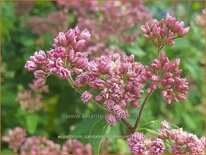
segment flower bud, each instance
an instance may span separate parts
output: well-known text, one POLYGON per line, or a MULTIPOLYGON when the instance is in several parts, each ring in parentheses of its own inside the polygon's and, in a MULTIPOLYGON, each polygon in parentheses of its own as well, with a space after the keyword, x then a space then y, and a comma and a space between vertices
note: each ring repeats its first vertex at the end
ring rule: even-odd
POLYGON ((36 63, 35 63, 32 61, 28 60, 25 65, 26 66, 24 66, 27 71, 31 72, 35 71, 37 67, 36 63))
POLYGON ((139 103, 137 102, 133 102, 132 101, 131 106, 135 108, 139 107, 139 103))
POLYGON ((111 125, 115 125, 118 121, 118 119, 112 114, 108 114, 108 116, 107 114, 105 118, 107 122, 107 123, 111 125))
POLYGON ((190 27, 186 27, 188 28, 184 28, 182 31, 178 32, 178 35, 181 37, 185 36, 189 31, 190 27))
POLYGON ((36 70, 34 73, 34 75, 36 79, 44 77, 46 73, 42 70, 36 70))
POLYGON ((92 98, 92 94, 87 91, 86 90, 83 94, 82 92, 81 98, 84 103, 85 103, 91 100, 92 98))
POLYGON ((86 42, 85 40, 78 40, 80 41, 76 42, 74 46, 76 51, 81 51, 84 46, 85 46, 86 42))
POLYGON ((56 46, 66 46, 67 44, 67 40, 64 33, 63 32, 59 32, 58 36, 54 39, 54 42, 56 46))

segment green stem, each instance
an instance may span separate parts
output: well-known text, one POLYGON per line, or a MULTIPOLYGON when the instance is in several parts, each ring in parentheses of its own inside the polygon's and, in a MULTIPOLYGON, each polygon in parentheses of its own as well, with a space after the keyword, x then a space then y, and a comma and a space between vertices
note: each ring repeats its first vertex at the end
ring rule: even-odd
POLYGON ((136 130, 139 124, 140 119, 144 108, 147 102, 151 95, 152 95, 153 91, 149 92, 151 93, 148 93, 145 99, 142 104, 142 105, 138 114, 138 117, 137 118, 134 126, 133 129, 136 130))
MULTIPOLYGON (((72 87, 80 94, 84 93, 83 92, 80 88, 75 85, 73 80, 71 77, 67 80, 71 87, 72 87)), ((100 105, 100 104, 93 99, 91 99, 92 104, 93 103, 99 108, 104 111, 108 113, 112 113, 113 112, 109 110, 100 105)), ((134 131, 133 130, 133 128, 132 125, 126 120, 128 119, 122 118, 121 121, 123 122, 130 132, 134 131)))
POLYGON ((122 118, 121 120, 125 125, 128 129, 130 133, 134 133, 135 131, 133 127, 127 120, 128 119, 122 118))
MULTIPOLYGON (((135 124, 133 128, 133 131, 134 133, 137 128, 139 124, 140 119, 144 108, 147 102, 152 94, 154 90, 153 90, 149 93, 148 93, 143 102, 141 106, 140 110, 138 114, 138 116, 136 120, 135 124)), ((163 47, 158 47, 157 51, 158 50, 157 52, 158 54, 158 58, 159 60, 159 56, 161 51, 163 47)), ((157 77, 159 73, 159 72, 158 70, 157 73, 157 77)))

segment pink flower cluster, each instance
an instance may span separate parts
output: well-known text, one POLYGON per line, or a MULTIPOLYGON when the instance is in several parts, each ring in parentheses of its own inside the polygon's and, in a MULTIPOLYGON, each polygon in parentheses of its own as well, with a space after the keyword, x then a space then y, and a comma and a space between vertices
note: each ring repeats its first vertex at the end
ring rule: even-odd
POLYGON ((53 141, 49 140, 45 137, 40 136, 36 136, 26 137, 26 135, 27 135, 25 130, 19 127, 17 127, 12 130, 10 128, 9 133, 9 135, 7 136, 3 136, 2 140, 8 143, 9 143, 9 148, 15 151, 16 152, 19 150, 21 154, 92 154, 92 148, 90 144, 86 144, 86 145, 83 144, 77 140, 74 140, 76 139, 66 141, 62 146, 59 144, 54 143, 53 141))
POLYGON ((196 135, 183 131, 182 128, 178 129, 171 129, 169 123, 165 121, 164 120, 161 124, 161 129, 159 135, 159 137, 163 140, 168 140, 171 142, 169 150, 170 153, 181 154, 204 154, 205 144, 205 137, 203 137, 199 139, 196 135))
POLYGON ((186 35, 188 33, 189 29, 189 27, 184 28, 184 22, 182 21, 177 21, 177 19, 176 18, 171 16, 168 14, 167 13, 165 21, 164 19, 159 20, 161 21, 154 20, 149 23, 144 24, 146 25, 141 26, 141 29, 144 34, 144 37, 147 39, 151 40, 153 44, 157 47, 162 48, 166 45, 172 46, 175 44, 174 39, 178 37, 182 37, 186 35))
MULTIPOLYGON (((31 27, 32 31, 33 34, 40 35, 44 33, 50 33, 54 36, 58 34, 58 32, 62 31, 66 31, 68 28, 68 17, 67 13, 66 13, 62 11, 53 11, 55 12, 51 12, 47 17, 35 16, 31 17, 28 21, 28 25, 31 27)), ((21 10, 25 10, 26 9, 22 9, 22 3, 21 5, 21 10)), ((27 2, 23 2, 26 3, 27 5, 27 2)))
POLYGON ((69 80, 71 85, 79 89, 83 86, 89 86, 93 93, 91 94, 89 90, 84 92, 81 97, 83 102, 85 103, 89 101, 94 97, 96 101, 107 109, 109 113, 105 118, 109 124, 114 125, 120 120, 130 115, 126 106, 129 105, 133 107, 139 107, 138 101, 141 97, 146 83, 150 81, 150 85, 148 89, 148 94, 159 86, 163 89, 162 95, 166 98, 167 103, 176 102, 187 99, 185 97, 188 90, 188 84, 186 79, 180 77, 182 71, 179 67, 180 59, 175 59, 174 63, 170 63, 168 58, 164 54, 160 54, 158 59, 155 59, 151 66, 144 66, 140 63, 135 61, 133 55, 128 56, 120 52, 120 53, 106 55, 89 59, 87 52, 83 52, 83 50, 92 35, 86 30, 81 32, 76 26, 74 29, 70 29, 67 33, 60 32, 58 36, 54 40, 54 48, 47 52, 42 51, 36 52, 30 58, 25 65, 25 68, 29 71, 34 73, 36 79, 34 83, 34 87, 39 87, 45 84, 46 78, 51 74, 56 75, 62 79, 69 80))
POLYGON ((132 44, 137 38, 139 34, 131 32, 136 26, 145 22, 151 19, 151 15, 144 5, 138 0, 128 1, 122 1, 118 0, 114 1, 101 2, 97 0, 79 1, 75 1, 57 0, 57 4, 63 6, 70 11, 73 11, 77 18, 77 24, 80 29, 88 29, 92 34, 93 38, 91 42, 94 44, 99 43, 103 43, 105 44, 109 42, 112 34, 117 41, 121 41, 123 43, 132 44), (97 13, 100 16, 96 16, 97 13))
POLYGON ((25 141, 23 145, 21 147, 21 154, 56 154, 61 153, 61 146, 59 144, 55 144, 53 141, 49 140, 45 137, 37 136, 31 136, 33 137, 28 137, 25 141))
POLYGON ((141 133, 136 132, 132 134, 128 137, 127 141, 128 140, 129 147, 131 151, 131 153, 136 154, 162 154, 164 152, 165 148, 164 142, 160 139, 156 138, 158 139, 151 141, 153 140, 148 139, 141 133))
POLYGON ((57 5, 62 6, 66 9, 65 10, 69 11, 71 10, 73 11, 75 16, 85 16, 87 15, 87 11, 94 11, 98 9, 97 4, 98 1, 94 0, 90 0, 84 1, 80 0, 74 1, 60 0, 56 0, 57 4, 57 5))
MULTIPOLYGON (((110 111, 108 115, 105 118, 109 124, 114 125, 121 119, 129 116, 129 112, 125 105, 129 105, 135 107, 139 107, 138 99, 139 100, 144 89, 145 83, 149 80, 151 84, 148 90, 148 93, 156 89, 159 84, 163 90, 162 95, 165 97, 168 104, 172 102, 177 102, 181 100, 185 100, 185 96, 187 92, 188 88, 186 79, 180 78, 182 72, 179 68, 180 59, 176 59, 173 63, 170 63, 168 58, 163 54, 161 53, 158 59, 155 59, 153 63, 150 67, 144 66, 140 63, 135 61, 133 55, 129 56, 125 54, 120 53, 105 55, 106 56, 95 57, 90 60, 88 57, 87 52, 83 52, 83 49, 91 36, 87 30, 80 32, 77 26, 76 28, 72 29, 65 33, 61 32, 59 34, 54 40, 54 48, 46 53, 43 51, 36 52, 30 58, 25 65, 25 68, 29 71, 34 73, 36 79, 34 85, 37 87, 44 85, 47 77, 51 74, 54 74, 58 76, 62 79, 68 79, 73 82, 72 76, 75 77, 74 83, 76 87, 89 86, 95 94, 94 99, 100 104, 110 111)), ((94 95, 87 91, 82 94, 82 101, 85 103, 91 100, 94 95)))
POLYGON ((16 153, 17 151, 25 140, 26 139, 26 135, 27 135, 25 130, 19 127, 17 127, 12 130, 10 129, 8 132, 8 136, 3 136, 2 140, 8 143, 9 143, 9 148, 15 151, 16 153))
POLYGON ((42 93, 50 91, 48 90, 48 85, 45 85, 41 87, 35 87, 35 84, 29 84, 29 88, 31 88, 22 92, 18 93, 17 97, 17 101, 19 102, 21 109, 28 110, 29 112, 33 112, 33 111, 42 109, 43 108, 42 97, 42 93))
POLYGON ((77 26, 76 28, 72 29, 65 33, 61 32, 58 35, 54 40, 54 48, 49 51, 45 52, 41 50, 39 52, 35 52, 33 56, 30 57, 30 58, 25 65, 25 69, 29 71, 34 73, 36 80, 35 84, 37 87, 40 86, 44 85, 45 82, 48 75, 52 74, 56 75, 62 79, 68 79, 71 75, 73 73, 81 73, 83 68, 87 66, 88 61, 86 52, 82 52, 82 48, 83 49, 90 38, 90 33, 86 30, 85 30, 81 32, 80 31, 77 26))
POLYGON ((22 1, 15 1, 14 4, 14 11, 15 15, 19 16, 23 16, 29 14, 35 7, 35 2, 33 1, 26 2, 22 1))
MULTIPOLYGON (((119 119, 129 116, 128 110, 126 109, 126 105, 128 104, 133 107, 139 107, 137 100, 141 98, 141 95, 143 91, 144 85, 148 78, 147 75, 147 69, 143 65, 139 63, 134 61, 134 55, 129 56, 117 54, 107 56, 102 56, 93 60, 88 63, 88 65, 83 73, 77 76, 75 82, 76 86, 81 87, 87 85, 92 89, 97 92, 98 92, 95 97, 96 101, 100 102, 106 108, 112 112, 105 118, 109 124, 115 125, 119 119)), ((83 101, 90 100, 91 96, 88 92, 82 93, 83 101)))
POLYGON ((200 13, 196 15, 194 21, 196 25, 197 23, 197 25, 202 27, 203 29, 205 26, 205 19, 204 21, 205 17, 205 8, 204 8, 201 13, 200 13))
POLYGON ((67 140, 65 144, 62 147, 62 154, 92 154, 92 148, 90 144, 87 144, 85 145, 75 139, 71 140, 67 140))
POLYGON ((157 139, 152 141, 147 135, 147 137, 142 133, 136 132, 128 136, 128 144, 132 154, 163 154, 165 150, 167 152, 168 152, 172 154, 204 154, 205 144, 205 137, 200 138, 200 139, 195 135, 186 132, 182 130, 182 128, 175 129, 171 129, 169 123, 165 121, 162 121, 160 125, 161 129, 158 134, 158 138, 157 139))
POLYGON ((186 100, 186 97, 185 97, 188 91, 188 83, 186 79, 180 77, 183 71, 182 69, 179 69, 180 59, 175 59, 173 63, 170 63, 169 59, 165 55, 164 53, 160 53, 159 58, 154 60, 150 67, 151 71, 151 76, 150 81, 151 79, 151 85, 149 89, 148 87, 148 92, 152 92, 151 91, 156 89, 158 85, 162 88, 163 91, 162 92, 163 97, 166 99, 166 103, 169 104, 172 102, 178 102, 184 100, 186 100))

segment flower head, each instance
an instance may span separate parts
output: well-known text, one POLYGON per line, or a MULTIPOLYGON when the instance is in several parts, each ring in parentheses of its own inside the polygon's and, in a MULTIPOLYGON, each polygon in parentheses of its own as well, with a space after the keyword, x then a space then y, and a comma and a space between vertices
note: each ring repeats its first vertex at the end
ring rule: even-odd
POLYGON ((91 100, 92 96, 92 94, 87 91, 83 92, 85 93, 82 93, 81 97, 83 102, 85 103, 91 100))
POLYGON ((56 38, 54 38, 54 48, 53 48, 49 51, 45 52, 41 50, 37 52, 35 52, 33 56, 30 57, 30 58, 25 65, 25 69, 29 71, 34 73, 36 79, 36 86, 42 86, 46 81, 47 76, 46 75, 54 74, 61 78, 62 79, 67 79, 78 70, 80 70, 86 67, 88 62, 88 60, 86 52, 82 52, 82 50, 86 45, 86 44, 89 40, 91 35, 89 31, 85 30, 81 32, 78 28, 78 27, 73 28, 75 29, 71 29, 67 32, 66 33, 60 32, 56 38), (36 71, 37 67, 39 69, 36 71), (72 68, 69 66, 73 66, 72 68))
POLYGON ((162 154, 164 151, 165 147, 163 141, 161 139, 157 139, 157 140, 151 142, 150 145, 149 149, 152 154, 162 154))
POLYGON ((4 141, 9 143, 9 148, 14 150, 16 152, 20 147, 25 140, 26 138, 26 131, 23 129, 19 127, 17 127, 12 130, 10 129, 8 133, 8 136, 5 136, 1 139, 4 141))
POLYGON ((35 136, 31 136, 33 137, 28 137, 24 143, 21 148, 21 153, 24 154, 57 154, 61 152, 61 146, 59 144, 55 144, 53 141, 49 140, 45 137, 35 136))
POLYGON ((107 114, 109 115, 106 115, 105 120, 106 118, 107 123, 111 125, 115 125, 118 121, 118 120, 115 115, 111 114, 107 114))
POLYGON ((62 147, 62 153, 65 154, 92 154, 92 148, 90 144, 85 144, 87 145, 82 144, 82 143, 75 139, 71 139, 73 140, 67 140, 65 144, 62 147))
POLYGON ((167 13, 165 21, 164 19, 159 20, 161 21, 154 20, 149 23, 145 23, 147 24, 141 26, 141 30, 143 33, 145 38, 151 40, 154 45, 159 48, 163 48, 165 45, 172 46, 175 44, 174 39, 178 37, 182 37, 186 35, 189 31, 189 27, 184 28, 184 22, 182 21, 177 21, 176 18, 171 16, 167 13))
POLYGON ((163 140, 170 140, 171 142, 170 153, 174 153, 185 154, 185 153, 190 154, 202 154, 204 151, 205 142, 202 141, 203 138, 199 139, 196 135, 189 133, 188 133, 181 128, 179 129, 170 129, 170 127, 168 127, 168 122, 167 125, 165 120, 162 124, 161 122, 161 130, 159 133, 159 137, 163 140))
POLYGON ((186 79, 185 78, 181 78, 181 75, 183 71, 180 69, 179 68, 180 63, 180 59, 175 59, 173 63, 169 62, 169 60, 164 53, 160 53, 160 55, 158 59, 155 59, 150 67, 152 73, 150 74, 153 74, 150 79, 151 81, 151 85, 149 89, 148 88, 148 92, 151 92, 151 90, 157 89, 158 84, 163 90, 162 92, 162 96, 166 99, 166 103, 169 104, 172 102, 178 102, 184 100, 186 100, 186 97, 185 97, 188 91, 188 83, 186 79), (161 76, 156 73, 161 72, 161 76))
POLYGON ((24 66, 27 71, 32 72, 36 70, 37 66, 35 62, 29 60, 29 61, 26 62, 25 66, 24 66))
POLYGON ((129 116, 128 110, 125 106, 128 104, 133 107, 138 107, 138 103, 137 100, 141 98, 141 94, 143 93, 144 84, 148 79, 147 75, 148 69, 140 63, 134 61, 134 55, 129 56, 117 54, 112 54, 112 55, 97 57, 90 61, 89 62, 83 73, 79 74, 75 80, 75 84, 80 87, 88 85, 92 89, 99 92, 95 98, 98 101, 102 101, 105 108, 112 111, 112 113, 118 120, 129 116))

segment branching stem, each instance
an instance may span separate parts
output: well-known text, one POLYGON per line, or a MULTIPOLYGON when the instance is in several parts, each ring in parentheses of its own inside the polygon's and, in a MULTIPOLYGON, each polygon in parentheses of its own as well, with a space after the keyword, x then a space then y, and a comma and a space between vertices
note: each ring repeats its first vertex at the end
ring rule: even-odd
MULTIPOLYGON (((147 102, 154 91, 153 89, 150 93, 148 93, 143 102, 141 106, 140 110, 138 114, 138 117, 137 118, 134 126, 132 132, 135 132, 138 127, 141 116, 144 108, 147 102)), ((160 54, 160 53, 162 49, 164 46, 162 47, 157 47, 158 59, 160 54)), ((157 72, 157 77, 159 73, 160 72, 157 72)))
POLYGON ((152 95, 153 91, 149 92, 151 93, 148 93, 146 97, 145 98, 145 99, 142 104, 140 110, 138 114, 138 116, 136 120, 135 124, 133 128, 135 129, 133 130, 136 130, 139 124, 140 119, 142 114, 142 112, 147 102, 151 95, 152 95))
MULTIPOLYGON (((72 78, 71 77, 67 80, 71 87, 75 89, 79 94, 81 94, 84 92, 80 89, 82 88, 77 87, 74 82, 72 78)), ((93 99, 91 99, 91 102, 95 104, 96 106, 102 110, 107 113, 111 113, 113 112, 109 110, 102 106, 97 102, 93 99)), ((133 128, 131 124, 130 124, 126 118, 122 118, 121 120, 128 129, 129 131, 133 133, 133 128)))

